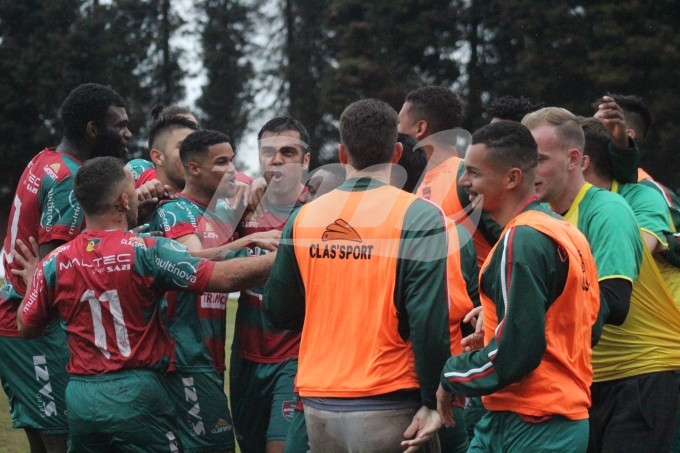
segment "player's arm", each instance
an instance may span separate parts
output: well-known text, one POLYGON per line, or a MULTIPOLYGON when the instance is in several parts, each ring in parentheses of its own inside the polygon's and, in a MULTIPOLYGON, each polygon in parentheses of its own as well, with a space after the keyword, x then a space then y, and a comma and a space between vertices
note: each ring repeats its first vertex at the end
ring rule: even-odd
POLYGON ((416 200, 409 208, 405 216, 401 234, 394 297, 399 323, 399 333, 403 339, 410 338, 414 356, 414 365, 420 384, 421 407, 404 433, 405 440, 400 445, 408 448, 407 452, 415 451, 435 434, 441 426, 440 418, 436 411, 436 392, 440 370, 450 354, 448 315, 447 266, 447 239, 446 222, 439 209, 422 200, 416 200))
POLYGON ((299 210, 295 210, 291 215, 282 232, 281 241, 270 277, 265 286, 263 301, 265 312, 274 325, 278 328, 301 331, 305 316, 305 289, 295 255, 292 236, 293 225, 299 210))
POLYGON ((481 349, 451 357, 443 369, 440 382, 443 389, 456 395, 479 396, 492 393, 522 379, 539 365, 546 349, 545 326, 546 311, 563 290, 568 270, 568 263, 562 263, 557 256, 556 244, 545 236, 527 227, 515 227, 506 232, 493 257, 494 272, 491 276, 488 269, 482 278, 485 285, 495 288, 492 295, 498 320, 498 326, 488 344, 481 349))
POLYGON ((609 158, 612 168, 612 174, 615 179, 623 183, 637 183, 637 176, 640 159, 640 151, 633 140, 629 138, 626 132, 625 118, 624 113, 620 106, 610 96, 604 96, 594 116, 602 121, 604 126, 610 134, 611 140, 608 146, 608 152, 609 158))
POLYGON ((267 280, 271 271, 276 256, 276 252, 264 255, 245 258, 236 258, 215 263, 215 267, 210 277, 206 290, 209 292, 216 292, 225 293, 244 290, 264 284, 267 280))
POLYGON ((20 305, 17 315, 17 323, 19 334, 25 338, 34 338, 43 335, 45 327, 50 323, 54 316, 51 306, 52 293, 47 283, 45 272, 49 269, 49 265, 44 265, 41 263, 34 275, 30 285, 27 289, 26 294, 20 305))
MULTIPOLYGON (((458 234, 460 251, 460 270, 466 285, 467 295, 472 303, 472 307, 480 307, 479 290, 479 268, 477 262, 477 255, 471 235, 463 226, 456 224, 454 226, 458 234)), ((469 322, 461 322, 460 325, 463 338, 475 333, 475 327, 469 322)), ((450 287, 448 296, 452 299, 457 296, 453 293, 450 287)))
POLYGON ((621 325, 626 319, 630 306, 630 297, 632 293, 632 283, 637 278, 641 265, 644 245, 640 233, 639 227, 632 210, 624 199, 618 195, 607 204, 607 210, 598 210, 597 218, 593 217, 583 231, 588 240, 597 266, 600 291, 609 311, 605 324, 621 325))
POLYGON ((621 325, 625 320, 629 311, 632 292, 632 282, 625 278, 608 278, 599 281, 601 295, 605 302, 609 312, 604 322, 606 324, 617 325, 621 325))
POLYGON ((140 263, 140 271, 154 277, 154 284, 163 291, 178 290, 196 293, 213 292, 225 293, 247 289, 264 283, 267 279, 276 254, 275 252, 263 256, 231 259, 220 262, 216 262, 192 256, 185 248, 174 241, 166 238, 146 238, 147 247, 143 250, 136 249, 136 258, 140 263))
POLYGON ((435 395, 441 368, 450 354, 450 344, 448 320, 447 261, 447 235, 444 220, 439 210, 426 201, 416 200, 409 208, 404 219, 397 264, 397 275, 394 293, 395 304, 399 321, 399 333, 403 339, 410 338, 414 353, 415 370, 420 382, 421 403, 431 409, 437 408, 435 395))

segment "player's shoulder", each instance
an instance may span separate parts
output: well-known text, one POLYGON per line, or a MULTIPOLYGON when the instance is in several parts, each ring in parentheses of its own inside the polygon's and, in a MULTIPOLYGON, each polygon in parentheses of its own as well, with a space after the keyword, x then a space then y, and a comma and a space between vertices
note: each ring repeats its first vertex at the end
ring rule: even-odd
POLYGON ((661 193, 651 187, 641 184, 622 184, 619 189, 619 194, 625 199, 630 202, 631 201, 642 202, 662 208, 667 208, 667 204, 666 201, 661 193))
POLYGON ((31 162, 32 167, 42 176, 43 181, 56 183, 60 183, 64 181, 70 181, 77 171, 81 164, 75 159, 67 154, 55 150, 51 148, 47 148, 39 153, 31 162))
POLYGON ((584 198, 584 202, 579 205, 579 209, 584 211, 593 218, 608 219, 614 220, 618 218, 624 220, 629 217, 634 219, 632 211, 626 200, 620 195, 601 188, 591 187, 587 192, 584 198))
POLYGON ((144 159, 138 158, 140 159, 133 159, 128 162, 126 166, 130 171, 133 176, 134 180, 137 181, 141 178, 144 173, 151 170, 155 170, 154 164, 150 161, 144 159))

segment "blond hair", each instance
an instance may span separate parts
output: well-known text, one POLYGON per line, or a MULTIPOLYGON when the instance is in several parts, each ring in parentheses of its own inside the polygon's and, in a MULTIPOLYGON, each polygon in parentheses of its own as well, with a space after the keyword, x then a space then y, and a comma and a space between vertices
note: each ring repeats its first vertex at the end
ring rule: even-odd
POLYGON ((522 120, 522 124, 531 130, 535 129, 542 126, 555 126, 557 137, 566 148, 576 148, 582 153, 584 149, 585 141, 584 133, 580 125, 576 116, 566 109, 557 107, 547 107, 525 115, 522 120))

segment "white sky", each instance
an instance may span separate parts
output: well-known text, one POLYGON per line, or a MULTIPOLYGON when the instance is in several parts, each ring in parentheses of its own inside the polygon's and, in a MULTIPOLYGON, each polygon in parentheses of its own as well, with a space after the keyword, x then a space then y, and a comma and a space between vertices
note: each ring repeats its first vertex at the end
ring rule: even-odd
MULTIPOLYGON (((199 33, 200 27, 198 13, 192 0, 180 0, 173 5, 186 22, 185 26, 172 38, 172 45, 184 50, 183 56, 180 60, 180 64, 188 75, 185 79, 186 99, 179 103, 193 109, 197 106, 195 104, 202 91, 202 87, 207 83, 207 77, 202 65, 202 52, 199 33)), ((259 174, 259 167, 257 151, 257 132, 264 122, 275 115, 262 114, 254 115, 249 125, 236 149, 237 157, 237 170, 253 176, 259 174)), ((255 85, 256 95, 254 105, 269 105, 273 103, 273 93, 267 89, 268 85, 256 80, 255 85)), ((257 33, 252 39, 256 45, 264 47, 271 42, 270 37, 257 33)), ((255 57, 253 61, 256 75, 268 63, 263 59, 255 57)), ((275 8, 274 2, 270 0, 270 4, 263 7, 267 9, 275 8)))

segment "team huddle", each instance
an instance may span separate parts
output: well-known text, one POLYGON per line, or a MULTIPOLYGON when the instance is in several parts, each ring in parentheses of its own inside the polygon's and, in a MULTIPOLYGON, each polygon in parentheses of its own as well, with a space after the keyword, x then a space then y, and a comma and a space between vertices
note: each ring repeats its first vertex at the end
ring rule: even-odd
POLYGON ((534 106, 522 99, 506 110, 497 102, 492 123, 476 131, 461 147, 462 102, 447 88, 427 86, 409 93, 399 113, 382 101, 367 98, 348 105, 339 119, 338 163, 310 170, 310 136, 302 123, 288 116, 267 120, 258 133, 259 176, 238 173, 231 139, 222 132, 202 129, 191 112, 177 106, 155 108, 149 132, 149 159, 127 160, 127 143, 131 140, 124 100, 117 92, 95 83, 75 87, 61 106, 62 141, 34 156, 21 177, 12 206, 4 245, 6 278, 0 291, 0 379, 10 402, 13 427, 25 430, 32 452, 231 452, 238 445, 242 452, 519 452, 680 451, 680 248, 675 233, 680 220, 677 198, 637 166, 649 119, 630 96, 601 98, 593 118, 578 117, 563 108, 534 106), (228 376, 225 358, 227 298, 240 291, 228 376))

